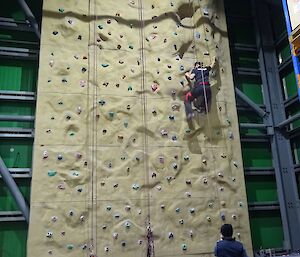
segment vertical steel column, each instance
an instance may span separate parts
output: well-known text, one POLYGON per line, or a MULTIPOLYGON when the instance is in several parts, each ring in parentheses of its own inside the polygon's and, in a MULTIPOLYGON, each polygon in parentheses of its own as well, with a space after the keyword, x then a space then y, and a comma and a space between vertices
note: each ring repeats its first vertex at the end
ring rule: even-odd
MULTIPOLYGON (((283 101, 281 81, 279 75, 273 36, 271 22, 270 11, 267 4, 260 0, 252 0, 254 21, 256 29, 256 34, 257 46, 259 53, 259 59, 266 111, 269 115, 265 119, 266 125, 273 127, 286 119, 283 101)), ((273 158, 273 163, 275 170, 276 182, 284 235, 284 243, 283 247, 287 250, 293 250, 300 249, 299 230, 300 232, 300 216, 299 201, 295 176, 292 154, 289 140, 284 137, 279 129, 276 129, 273 136, 270 141, 273 158)))
POLYGON ((26 221, 29 222, 29 209, 25 201, 23 196, 20 191, 17 185, 11 175, 9 171, 3 161, 1 157, 0 158, 0 173, 2 177, 3 180, 7 186, 9 190, 13 196, 23 215, 26 221))
MULTIPOLYGON (((300 101, 300 63, 298 57, 294 56, 292 52, 292 59, 295 73, 298 89, 298 97, 300 101)), ((287 0, 282 0, 282 2, 285 18, 287 30, 288 35, 289 37, 292 32, 292 28, 289 13, 288 7, 287 0)), ((291 46, 290 44, 290 48, 291 50, 291 46)))

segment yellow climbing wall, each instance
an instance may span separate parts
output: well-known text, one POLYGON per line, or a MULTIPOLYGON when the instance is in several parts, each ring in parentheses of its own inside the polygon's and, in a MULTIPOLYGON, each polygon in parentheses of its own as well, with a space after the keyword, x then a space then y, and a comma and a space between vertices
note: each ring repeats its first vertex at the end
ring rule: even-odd
POLYGON ((250 255, 251 242, 237 119, 226 25, 222 1, 216 0, 193 1, 189 0, 87 0, 45 0, 42 32, 33 171, 30 221, 28 245, 28 257, 53 256, 109 256, 116 257, 193 255, 198 256, 212 256, 215 243, 220 237, 219 228, 224 222, 233 224, 236 238, 244 243, 250 255), (212 90, 212 106, 209 115, 198 114, 190 123, 186 120, 183 103, 184 95, 188 88, 183 74, 193 67, 195 60, 203 61, 208 66, 215 57, 217 61, 210 78, 212 90))

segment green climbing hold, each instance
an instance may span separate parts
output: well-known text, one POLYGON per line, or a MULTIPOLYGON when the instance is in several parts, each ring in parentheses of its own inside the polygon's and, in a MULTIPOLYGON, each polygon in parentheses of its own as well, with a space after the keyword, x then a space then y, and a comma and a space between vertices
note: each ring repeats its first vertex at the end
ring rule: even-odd
POLYGON ((181 247, 182 250, 185 251, 187 250, 187 245, 186 244, 182 244, 181 247))
POLYGON ((133 89, 131 85, 128 86, 128 91, 132 91, 133 89))
POLYGON ((192 132, 191 131, 190 129, 186 129, 186 131, 184 131, 188 134, 192 132))
POLYGON ((99 30, 100 29, 101 29, 105 28, 101 25, 98 25, 99 30))
POLYGON ((68 250, 72 250, 74 247, 74 245, 70 244, 68 244, 67 247, 68 250))
POLYGON ((114 117, 114 112, 109 112, 109 117, 112 118, 114 117))
POLYGON ((109 66, 109 64, 101 64, 102 67, 105 68, 109 66))
POLYGON ((59 8, 59 12, 62 13, 64 13, 64 9, 63 8, 59 8))
POLYGON ((130 48, 128 49, 133 49, 133 45, 130 44, 128 47, 130 48))
POLYGON ((57 172, 53 170, 49 170, 48 172, 48 176, 51 177, 55 176, 57 173, 57 172))
POLYGON ((122 155, 121 160, 125 160, 126 158, 127 157, 123 156, 122 155))
POLYGON ((127 128, 128 126, 128 122, 126 120, 124 123, 124 127, 127 128))
POLYGON ((105 100, 99 100, 99 102, 98 102, 101 106, 105 105, 106 101, 105 103, 105 100))
POLYGON ((69 136, 74 136, 75 134, 75 132, 71 131, 70 133, 69 131, 69 136))
POLYGON ((175 32, 172 34, 177 35, 179 35, 175 32))

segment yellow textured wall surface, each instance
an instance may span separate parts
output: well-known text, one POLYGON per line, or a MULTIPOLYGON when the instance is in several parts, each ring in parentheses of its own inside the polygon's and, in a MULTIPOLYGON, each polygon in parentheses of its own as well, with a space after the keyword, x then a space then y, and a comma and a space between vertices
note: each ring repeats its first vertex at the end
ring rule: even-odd
POLYGON ((236 238, 244 243, 250 255, 251 241, 243 171, 226 25, 222 1, 156 0, 93 0, 89 1, 71 0, 45 0, 42 32, 33 170, 30 223, 28 245, 28 257, 47 256, 111 256, 115 257, 152 256, 212 256, 215 243, 220 237, 219 230, 222 223, 232 223, 236 238), (218 61, 211 73, 212 105, 208 115, 198 114, 190 123, 186 120, 183 101, 188 86, 184 78, 184 73, 192 68, 195 61, 199 60, 208 66, 216 56, 218 61), (150 88, 153 83, 159 84, 159 90, 155 92, 150 88))

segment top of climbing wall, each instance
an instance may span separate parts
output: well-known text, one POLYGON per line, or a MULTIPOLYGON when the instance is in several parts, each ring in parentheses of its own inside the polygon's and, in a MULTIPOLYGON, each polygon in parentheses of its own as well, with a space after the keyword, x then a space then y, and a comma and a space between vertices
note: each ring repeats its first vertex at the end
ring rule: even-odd
POLYGON ((233 223, 236 238, 246 244, 247 250, 251 251, 250 234, 242 164, 226 28, 223 6, 220 1, 192 1, 184 0, 162 1, 155 0, 79 1, 75 0, 61 1, 44 1, 35 140, 31 206, 31 223, 29 231, 28 257, 41 256, 173 256, 197 254, 211 257, 216 241, 220 238, 219 229, 223 223, 233 223), (203 62, 204 67, 211 67, 209 82, 201 84, 204 89, 192 106, 195 118, 187 120, 184 103, 190 90, 197 85, 186 80, 185 73, 193 69, 196 61, 203 62))

